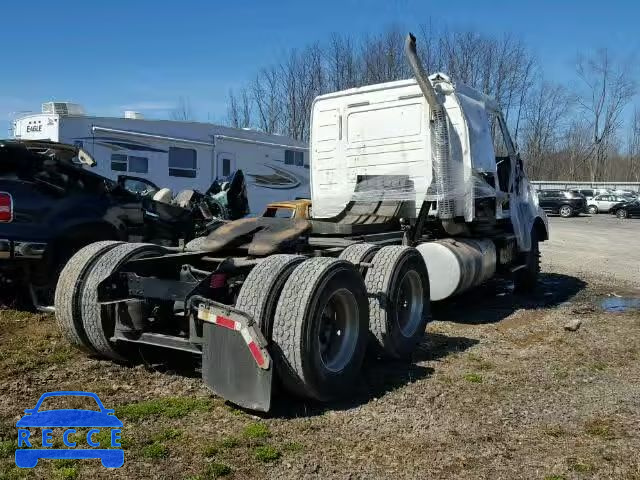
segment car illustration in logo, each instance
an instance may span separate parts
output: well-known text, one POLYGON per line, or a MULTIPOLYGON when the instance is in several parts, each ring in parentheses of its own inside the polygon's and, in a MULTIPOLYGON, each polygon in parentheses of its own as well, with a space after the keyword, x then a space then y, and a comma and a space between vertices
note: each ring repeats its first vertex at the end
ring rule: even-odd
POLYGON ((25 468, 34 468, 40 459, 89 459, 100 458, 103 466, 109 468, 118 468, 124 464, 124 453, 120 444, 120 430, 123 424, 115 415, 114 409, 106 409, 95 393, 78 391, 47 392, 42 395, 33 409, 25 409, 25 415, 15 424, 18 428, 18 447, 15 452, 15 462, 18 467, 25 468), (91 397, 97 404, 100 410, 68 409, 39 410, 43 402, 48 398, 61 396, 78 397, 91 397), (52 428, 64 428, 63 439, 64 445, 70 448, 53 448, 52 428), (96 437, 101 429, 110 429, 110 448, 105 448, 96 437), (80 441, 75 428, 89 429, 85 436, 87 445, 95 448, 75 448, 80 441), (40 437, 33 434, 28 428, 41 428, 41 442, 40 437), (71 435, 75 434, 73 442, 71 435))

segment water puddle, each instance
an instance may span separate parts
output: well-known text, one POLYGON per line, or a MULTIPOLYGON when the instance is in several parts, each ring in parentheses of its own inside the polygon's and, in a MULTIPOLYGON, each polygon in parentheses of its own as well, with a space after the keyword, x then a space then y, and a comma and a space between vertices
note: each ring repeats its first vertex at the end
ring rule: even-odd
POLYGON ((625 312, 631 310, 640 310, 640 298, 636 297, 610 297, 605 299, 601 303, 601 307, 607 312, 615 313, 616 312, 625 312))

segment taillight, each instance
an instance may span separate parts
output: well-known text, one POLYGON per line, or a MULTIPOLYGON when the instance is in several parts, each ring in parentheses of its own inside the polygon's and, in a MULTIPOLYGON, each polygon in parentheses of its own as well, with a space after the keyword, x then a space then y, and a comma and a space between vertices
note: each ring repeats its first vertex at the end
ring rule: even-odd
POLYGON ((10 194, 6 192, 0 192, 0 222, 11 222, 13 219, 13 202, 12 198, 10 194))

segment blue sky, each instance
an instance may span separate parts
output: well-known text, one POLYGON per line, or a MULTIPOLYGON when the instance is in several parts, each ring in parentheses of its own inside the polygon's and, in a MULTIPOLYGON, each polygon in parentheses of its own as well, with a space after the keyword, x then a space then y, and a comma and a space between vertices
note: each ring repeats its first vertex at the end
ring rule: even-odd
POLYGON ((1 10, 0 44, 3 52, 0 73, 0 138, 5 136, 13 112, 39 110, 42 100, 67 100, 83 104, 89 114, 120 115, 124 109, 138 110, 150 117, 164 118, 181 96, 188 97, 197 120, 214 121, 224 118, 226 96, 229 88, 242 85, 262 66, 281 58, 289 48, 324 40, 333 32, 354 34, 375 33, 393 23, 411 29, 429 21, 449 27, 471 29, 492 34, 511 33, 523 39, 537 57, 546 77, 571 83, 576 52, 606 47, 626 57, 640 50, 640 37, 637 24, 640 14, 640 2, 630 0, 584 1, 452 1, 410 0, 238 1, 120 1, 51 1, 31 0, 27 2, 3 2, 1 10))

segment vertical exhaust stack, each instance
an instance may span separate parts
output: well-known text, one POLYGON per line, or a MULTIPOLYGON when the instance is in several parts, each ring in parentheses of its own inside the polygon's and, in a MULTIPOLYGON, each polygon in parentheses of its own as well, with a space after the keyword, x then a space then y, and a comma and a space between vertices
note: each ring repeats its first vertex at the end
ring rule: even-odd
POLYGON ((442 101, 437 94, 428 77, 417 54, 415 36, 409 32, 405 44, 405 52, 417 82, 431 109, 431 117, 433 121, 431 132, 431 140, 432 160, 435 177, 438 206, 438 217, 445 220, 455 218, 455 203, 451 193, 454 189, 453 181, 455 177, 452 172, 453 166, 450 160, 449 135, 449 129, 447 115, 442 101))

